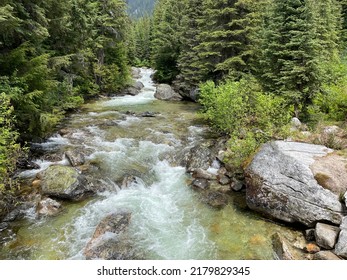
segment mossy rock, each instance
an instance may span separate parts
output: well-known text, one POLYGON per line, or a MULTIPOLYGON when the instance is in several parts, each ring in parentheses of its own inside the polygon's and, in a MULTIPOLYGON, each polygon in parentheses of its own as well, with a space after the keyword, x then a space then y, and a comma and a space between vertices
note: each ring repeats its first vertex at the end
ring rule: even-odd
POLYGON ((90 185, 87 180, 84 176, 79 174, 78 171, 71 167, 63 166, 50 166, 42 175, 42 181, 41 188, 42 194, 51 197, 76 201, 82 200, 84 198, 94 193, 90 185))

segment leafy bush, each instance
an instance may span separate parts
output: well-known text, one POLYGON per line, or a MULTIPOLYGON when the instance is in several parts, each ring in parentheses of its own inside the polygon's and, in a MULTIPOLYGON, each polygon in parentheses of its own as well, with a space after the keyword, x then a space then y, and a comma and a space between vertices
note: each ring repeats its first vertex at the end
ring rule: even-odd
POLYGON ((285 100, 281 97, 275 95, 264 93, 259 85, 254 78, 251 77, 237 82, 229 81, 218 86, 210 81, 201 85, 201 93, 199 101, 203 106, 202 115, 217 131, 231 136, 229 143, 229 163, 238 168, 244 160, 252 154, 260 144, 274 138, 278 138, 287 136, 288 129, 287 128, 292 114, 292 110, 286 106, 285 100))

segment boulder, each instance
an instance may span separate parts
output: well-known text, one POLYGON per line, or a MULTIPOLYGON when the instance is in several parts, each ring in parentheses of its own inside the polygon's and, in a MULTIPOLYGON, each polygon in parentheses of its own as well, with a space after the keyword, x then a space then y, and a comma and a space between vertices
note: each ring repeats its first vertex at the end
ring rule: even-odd
POLYGON ((200 145, 193 147, 185 157, 185 161, 188 172, 193 172, 197 169, 201 169, 206 170, 210 167, 212 163, 215 158, 215 156, 213 152, 213 145, 211 142, 207 141, 208 142, 201 143, 200 145))
POLYGON ((247 205, 252 209, 260 212, 267 216, 290 223, 294 223, 298 222, 310 227, 312 227, 319 221, 328 221, 333 224, 340 225, 344 212, 343 206, 339 200, 339 196, 324 188, 318 184, 310 167, 315 161, 316 158, 325 156, 332 151, 324 146, 301 143, 280 141, 276 141, 265 144, 255 156, 245 171, 246 183, 246 195, 247 205))
POLYGON ((172 82, 172 86, 176 92, 177 92, 183 97, 186 99, 191 100, 195 102, 197 102, 199 98, 200 92, 198 87, 193 87, 193 88, 185 82, 184 83, 184 78, 182 75, 178 75, 174 81, 172 82))
POLYGON ((203 179, 210 180, 214 180, 216 179, 216 175, 212 174, 206 170, 199 168, 198 168, 194 170, 192 176, 194 177, 192 178, 203 179))
POLYGON ((319 252, 314 254, 313 260, 341 260, 340 258, 330 251, 321 251, 319 252))
POLYGON ((122 90, 121 94, 126 95, 130 95, 134 96, 138 95, 144 86, 142 82, 138 81, 134 81, 132 85, 122 90))
POLYGON ((74 168, 65 166, 51 166, 43 172, 42 176, 41 189, 42 194, 51 197, 55 197, 61 199, 65 199, 74 201, 78 201, 83 199, 88 196, 94 193, 86 178, 78 173, 74 168))
POLYGON ((160 100, 174 101, 178 101, 182 100, 182 96, 175 92, 170 85, 164 84, 159 84, 157 87, 155 95, 155 99, 156 98, 160 100))
POLYGON ((344 258, 347 258, 347 215, 345 218, 344 216, 342 223, 340 227, 340 231, 341 229, 339 236, 338 241, 335 247, 335 254, 344 258))
POLYGON ((339 233, 340 229, 337 227, 321 223, 317 223, 316 225, 315 232, 315 239, 318 245, 323 248, 328 249, 333 249, 336 243, 339 233))
POLYGON ((131 213, 124 211, 120 211, 109 215, 100 222, 95 231, 91 239, 88 243, 84 251, 85 258, 89 260, 93 259, 112 260, 128 260, 139 259, 139 256, 135 252, 132 246, 128 236, 128 229, 131 219, 131 213))
POLYGON ((61 208, 61 203, 58 202, 50 198, 45 198, 38 203, 37 208, 37 212, 39 215, 48 216, 53 216, 60 212, 61 208))
POLYGON ((84 154, 79 152, 75 150, 69 150, 65 152, 65 155, 71 165, 72 166, 74 167, 84 165, 85 163, 85 156, 84 154))
POLYGON ((140 79, 141 77, 141 70, 140 68, 132 67, 131 70, 131 76, 135 79, 140 79))
POLYGON ((272 244, 275 256, 276 259, 283 260, 294 260, 295 258, 288 241, 280 234, 279 233, 275 233, 272 237, 272 244))

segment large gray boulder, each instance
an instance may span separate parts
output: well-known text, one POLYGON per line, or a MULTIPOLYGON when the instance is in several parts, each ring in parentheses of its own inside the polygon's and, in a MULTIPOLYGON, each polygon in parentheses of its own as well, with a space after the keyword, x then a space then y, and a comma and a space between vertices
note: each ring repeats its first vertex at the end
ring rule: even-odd
POLYGON ((340 227, 341 230, 339 236, 338 241, 335 248, 335 254, 342 257, 347 258, 347 216, 343 218, 343 221, 340 227))
POLYGON ((333 151, 323 146, 303 143, 276 141, 265 144, 255 156, 250 164, 246 169, 246 197, 248 206, 252 209, 260 212, 270 217, 291 223, 299 222, 307 226, 313 227, 319 221, 328 221, 333 224, 340 225, 344 213, 344 209, 337 195, 319 185, 310 167, 314 163, 316 158, 323 157, 333 151))
POLYGON ((109 215, 100 222, 95 231, 92 238, 88 243, 84 251, 86 259, 119 260, 125 260, 138 259, 139 257, 135 252, 128 237, 128 229, 131 219, 131 213, 124 211, 120 211, 109 215))
POLYGON ((178 101, 182 100, 182 96, 173 90, 173 89, 170 85, 164 84, 159 84, 157 87, 155 95, 155 99, 156 98, 160 100, 173 101, 178 101))
POLYGON ((130 95, 135 96, 139 94, 144 86, 142 82, 138 81, 134 81, 133 84, 121 91, 123 92, 120 92, 124 95, 130 95))
POLYGON ((81 200, 90 195, 94 193, 92 188, 85 177, 79 174, 77 170, 71 167, 65 166, 51 166, 43 172, 42 176, 41 189, 42 194, 46 196, 75 201, 81 200))

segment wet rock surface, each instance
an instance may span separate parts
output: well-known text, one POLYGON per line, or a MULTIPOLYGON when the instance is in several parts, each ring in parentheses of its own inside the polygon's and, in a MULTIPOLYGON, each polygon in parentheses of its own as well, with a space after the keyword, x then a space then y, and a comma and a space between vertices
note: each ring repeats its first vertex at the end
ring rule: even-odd
POLYGON ((57 215, 62 209, 62 204, 50 198, 45 198, 39 202, 37 206, 37 210, 36 210, 39 215, 46 216, 52 216, 57 215))
POLYGON ((261 149, 255 156, 253 160, 246 170, 246 180, 247 186, 246 193, 248 206, 252 209, 262 213, 270 217, 291 223, 299 222, 307 226, 313 226, 318 222, 324 220, 337 225, 341 223, 345 210, 340 201, 338 196, 330 191, 325 189, 317 183, 309 166, 314 163, 316 157, 323 157, 332 151, 323 146, 292 142, 276 141, 264 145, 261 149))
POLYGON ((182 96, 175 91, 170 85, 164 84, 159 84, 157 87, 155 95, 155 99, 156 98, 160 100, 173 101, 178 101, 182 100, 182 96))
POLYGON ((55 198, 64 199, 75 201, 81 200, 95 193, 84 176, 79 174, 74 168, 65 166, 56 166, 50 166, 47 170, 43 172, 42 177, 41 190, 43 195, 55 198))
POLYGON ((140 254, 133 249, 127 233, 129 225, 131 221, 131 213, 124 211, 119 211, 109 215, 100 222, 95 231, 92 238, 88 243, 84 251, 85 258, 89 260, 93 259, 112 260, 127 260, 140 259, 140 254))

